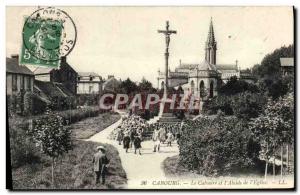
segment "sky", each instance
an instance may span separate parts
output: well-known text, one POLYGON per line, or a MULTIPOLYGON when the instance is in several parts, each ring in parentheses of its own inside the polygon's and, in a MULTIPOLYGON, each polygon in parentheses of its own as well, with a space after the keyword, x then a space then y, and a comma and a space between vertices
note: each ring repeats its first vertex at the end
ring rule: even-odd
MULTIPOLYGON (((67 60, 78 72, 95 72, 105 78, 109 75, 113 75, 117 78, 124 79, 129 78, 134 81, 140 81, 143 77, 150 81, 156 86, 158 70, 164 70, 165 37, 157 32, 158 29, 165 29, 165 21, 169 20, 171 30, 176 30, 177 34, 171 35, 169 65, 172 71, 179 63, 179 59, 184 63, 201 63, 204 59, 204 49, 211 17, 212 17, 217 45, 217 64, 234 64, 237 59, 238 64, 242 69, 249 68, 261 61, 265 55, 284 45, 293 44, 293 7, 94 7, 58 7, 68 13, 75 23, 77 30, 77 41, 73 51, 67 56, 67 60)), ((22 37, 23 18, 35 11, 38 7, 6 7, 6 56, 20 53, 22 37)))

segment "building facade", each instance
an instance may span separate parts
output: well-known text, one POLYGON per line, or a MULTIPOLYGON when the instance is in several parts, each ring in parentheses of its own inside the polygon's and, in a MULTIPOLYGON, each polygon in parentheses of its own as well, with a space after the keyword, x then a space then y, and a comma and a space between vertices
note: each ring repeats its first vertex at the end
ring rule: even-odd
POLYGON ((52 69, 50 72, 50 82, 55 82, 60 83, 71 92, 72 92, 73 95, 76 95, 77 91, 77 84, 78 74, 72 66, 67 62, 66 57, 62 57, 61 60, 60 68, 58 69, 52 69))
POLYGON ((78 72, 77 89, 77 94, 101 94, 102 92, 102 77, 97 74, 98 73, 90 72, 78 72))
POLYGON ((15 95, 19 93, 21 90, 33 92, 34 78, 34 73, 27 68, 26 66, 20 65, 19 64, 18 57, 19 56, 15 55, 11 57, 13 58, 6 58, 6 94, 9 95, 15 95))
POLYGON ((281 69, 281 73, 283 76, 290 75, 294 74, 294 58, 280 58, 281 69))
MULTIPOLYGON (((243 79, 240 73, 241 72, 238 66, 238 61, 232 64, 217 64, 217 44, 214 33, 212 18, 209 27, 208 35, 207 40, 205 44, 205 53, 204 60, 200 63, 196 63, 192 64, 179 62, 179 66, 176 67, 174 71, 169 70, 169 87, 182 87, 186 95, 193 94, 197 98, 204 100, 216 96, 218 87, 225 83, 232 77, 236 77, 239 79, 243 79)), ((162 89, 164 85, 165 74, 159 70, 157 80, 158 89, 162 89)), ((252 77, 247 77, 247 79, 252 79, 252 77)))

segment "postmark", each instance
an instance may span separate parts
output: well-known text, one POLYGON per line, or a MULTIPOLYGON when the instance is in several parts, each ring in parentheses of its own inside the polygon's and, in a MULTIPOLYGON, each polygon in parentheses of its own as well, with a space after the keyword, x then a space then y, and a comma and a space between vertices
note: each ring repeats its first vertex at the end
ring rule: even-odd
POLYGON ((53 7, 48 7, 39 9, 32 13, 29 17, 25 17, 22 35, 22 46, 20 62, 22 64, 26 64, 55 67, 58 67, 60 58, 66 56, 73 50, 76 42, 77 33, 75 24, 71 17, 64 11, 60 9, 53 7))

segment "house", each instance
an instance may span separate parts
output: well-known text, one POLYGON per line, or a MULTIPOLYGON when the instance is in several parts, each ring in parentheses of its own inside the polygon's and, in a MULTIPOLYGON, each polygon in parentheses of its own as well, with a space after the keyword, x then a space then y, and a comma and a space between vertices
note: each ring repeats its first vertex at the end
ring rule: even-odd
POLYGON ((46 67, 40 66, 27 65, 28 68, 33 72, 35 76, 35 80, 47 82, 51 82, 60 83, 75 95, 77 91, 77 78, 78 74, 76 70, 68 63, 66 57, 62 57, 61 59, 60 66, 59 68, 46 67))
POLYGON ((77 94, 101 94, 102 92, 102 77, 97 74, 98 73, 90 72, 78 72, 77 87, 77 94))
POLYGON ((52 69, 50 72, 50 81, 53 82, 60 83, 73 94, 76 95, 77 91, 77 82, 78 74, 75 70, 67 61, 65 56, 61 58, 61 63, 59 69, 52 69))
POLYGON ((32 70, 35 76, 35 80, 44 81, 50 82, 50 79, 51 75, 50 77, 51 71, 55 68, 45 67, 37 67, 35 66, 32 70))
POLYGON ((294 58, 280 58, 281 70, 283 76, 289 75, 294 73, 294 58))
POLYGON ((26 66, 20 65, 19 66, 19 62, 18 55, 12 55, 12 57, 10 58, 6 58, 6 94, 9 95, 14 95, 18 94, 21 90, 28 91, 33 91, 34 79, 34 73, 27 68, 26 66))

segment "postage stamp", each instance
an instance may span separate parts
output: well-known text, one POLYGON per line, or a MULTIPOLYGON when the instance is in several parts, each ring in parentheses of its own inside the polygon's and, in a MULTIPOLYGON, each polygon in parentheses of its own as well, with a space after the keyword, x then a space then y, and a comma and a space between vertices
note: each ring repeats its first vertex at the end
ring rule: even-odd
POLYGON ((25 20, 23 28, 22 37, 23 43, 22 43, 20 63, 23 64, 28 64, 44 66, 57 67, 59 66, 59 61, 61 57, 66 56, 71 52, 75 45, 77 32, 76 31, 76 27, 71 17, 67 13, 62 10, 52 7, 42 8, 32 13, 29 17, 25 17, 25 20))

